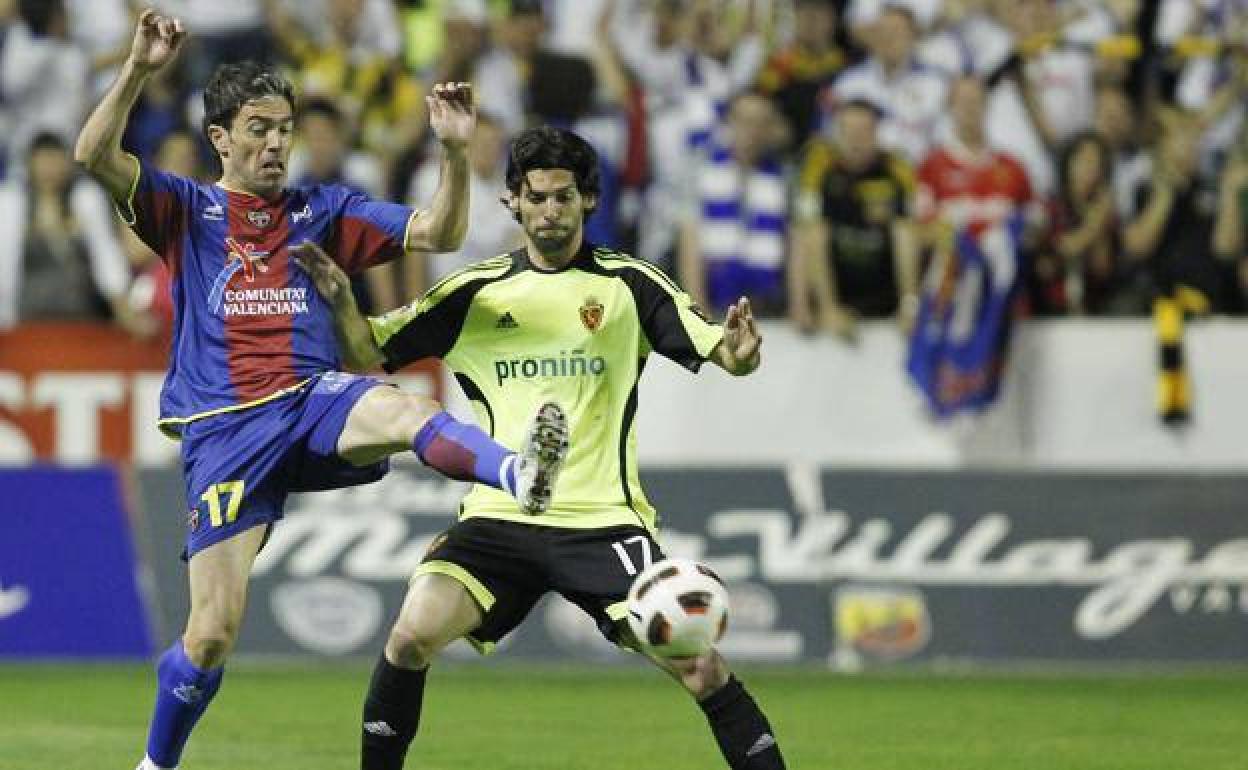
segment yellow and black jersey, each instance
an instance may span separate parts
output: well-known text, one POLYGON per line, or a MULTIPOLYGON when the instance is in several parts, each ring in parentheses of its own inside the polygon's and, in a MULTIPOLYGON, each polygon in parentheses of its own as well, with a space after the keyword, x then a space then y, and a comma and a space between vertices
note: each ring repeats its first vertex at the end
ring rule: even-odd
POLYGON ((799 177, 795 212, 799 220, 823 219, 829 229, 829 258, 835 270, 842 301, 868 316, 888 315, 895 311, 897 288, 893 250, 892 225, 898 218, 911 216, 915 184, 914 170, 905 160, 882 152, 864 169, 850 169, 834 145, 820 139, 809 143, 803 155, 799 177))
POLYGON ((722 328, 706 319, 689 296, 659 269, 644 261, 587 244, 567 267, 553 272, 533 266, 524 249, 472 265, 446 278, 416 302, 369 321, 389 372, 424 357, 443 358, 473 404, 478 421, 499 443, 518 449, 539 403, 556 400, 569 416, 570 450, 548 511, 537 517, 521 512, 509 494, 476 484, 461 505, 461 519, 478 516, 561 527, 592 528, 632 524, 655 530, 655 513, 639 485, 634 432, 638 381, 648 355, 654 351, 696 372, 723 338, 722 328))

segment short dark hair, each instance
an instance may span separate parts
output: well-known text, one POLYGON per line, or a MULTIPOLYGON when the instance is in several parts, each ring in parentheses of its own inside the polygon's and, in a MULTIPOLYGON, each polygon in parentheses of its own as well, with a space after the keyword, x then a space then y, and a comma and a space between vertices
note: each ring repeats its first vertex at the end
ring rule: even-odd
POLYGON ((522 131, 511 143, 506 174, 507 189, 513 194, 520 195, 526 175, 531 170, 556 169, 568 170, 573 173, 578 191, 582 196, 591 195, 597 197, 600 190, 600 176, 597 152, 587 141, 571 131, 550 126, 539 126, 522 131))
POLYGON ((856 97, 840 103, 837 107, 837 111, 854 109, 863 111, 868 113, 877 120, 883 117, 882 111, 878 105, 862 97, 856 97))
POLYGON ((64 137, 54 131, 46 130, 41 130, 33 136, 28 146, 27 153, 31 155, 38 151, 49 149, 53 149, 63 152, 68 152, 68 144, 64 137))
POLYGON ((303 101, 300 106, 299 115, 300 120, 309 116, 320 116, 325 118, 341 128, 344 124, 345 117, 342 111, 332 99, 320 96, 314 96, 303 101))
POLYGON ((203 132, 207 138, 209 126, 218 125, 228 129, 242 107, 249 102, 269 97, 280 97, 286 99, 293 112, 295 108, 295 99, 293 85, 271 65, 248 60, 237 63, 228 63, 218 66, 209 80, 204 92, 204 105, 203 132))

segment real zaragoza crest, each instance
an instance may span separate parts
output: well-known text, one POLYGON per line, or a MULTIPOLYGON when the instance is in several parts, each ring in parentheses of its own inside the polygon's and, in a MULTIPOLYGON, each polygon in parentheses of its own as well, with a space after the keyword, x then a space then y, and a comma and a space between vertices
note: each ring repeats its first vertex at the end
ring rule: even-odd
POLYGON ((604 306, 595 298, 591 296, 587 298, 579 310, 579 315, 582 323, 589 331, 594 332, 598 329, 602 322, 604 311, 604 306))

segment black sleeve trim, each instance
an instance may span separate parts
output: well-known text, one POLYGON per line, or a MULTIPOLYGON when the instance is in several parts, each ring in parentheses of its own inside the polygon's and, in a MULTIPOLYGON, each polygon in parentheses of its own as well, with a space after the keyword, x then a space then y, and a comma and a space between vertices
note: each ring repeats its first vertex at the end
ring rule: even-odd
POLYGON ((514 260, 510 269, 499 275, 483 277, 469 281, 453 291, 444 299, 424 312, 417 314, 392 336, 386 342, 382 347, 385 371, 392 373, 413 362, 429 357, 444 358, 455 345, 466 321, 473 299, 480 290, 491 283, 510 277, 519 271, 520 265, 514 260))

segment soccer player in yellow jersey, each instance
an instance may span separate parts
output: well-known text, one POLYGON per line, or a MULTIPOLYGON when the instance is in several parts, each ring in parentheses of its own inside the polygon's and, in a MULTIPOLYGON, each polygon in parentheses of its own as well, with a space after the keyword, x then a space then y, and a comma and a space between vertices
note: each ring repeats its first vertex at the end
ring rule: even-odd
MULTIPOLYGON (((433 287, 423 299, 381 317, 364 319, 355 306, 344 274, 314 247, 304 248, 302 262, 334 309, 343 358, 362 369, 379 364, 392 371, 429 355, 444 360, 474 405, 478 420, 498 442, 519 446, 538 404, 560 403, 567 415, 570 446, 546 512, 519 514, 512 499, 480 484, 464 498, 458 522, 435 541, 417 571, 373 675, 363 714, 362 769, 400 769, 420 716, 426 672, 435 655, 451 641, 465 636, 484 652, 518 625, 545 592, 556 591, 594 617, 603 633, 616 644, 640 650, 625 621, 625 598, 634 574, 662 555, 656 539, 656 516, 639 483, 634 432, 638 381, 647 356, 654 351, 696 372, 708 359, 734 375, 749 374, 759 366, 761 341, 747 298, 730 307, 723 326, 709 322, 684 291, 651 264, 583 241, 583 224, 595 207, 599 186, 594 149, 571 132, 545 127, 523 131, 511 144, 505 202, 525 230, 526 247, 466 268, 433 287)), ((729 766, 735 770, 771 770, 785 767, 767 718, 715 650, 697 658, 653 661, 676 678, 701 705, 729 766)))

